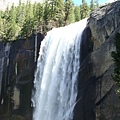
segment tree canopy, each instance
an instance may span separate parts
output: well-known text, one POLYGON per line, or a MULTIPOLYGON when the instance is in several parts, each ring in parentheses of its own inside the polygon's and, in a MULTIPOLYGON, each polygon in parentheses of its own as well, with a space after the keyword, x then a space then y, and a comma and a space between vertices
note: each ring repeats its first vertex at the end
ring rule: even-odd
POLYGON ((20 38, 25 38, 29 37, 32 33, 35 33, 40 32, 44 34, 45 33, 54 27, 59 27, 64 26, 71 23, 76 22, 87 17, 89 17, 89 13, 96 8, 96 3, 92 0, 91 0, 90 7, 85 0, 82 0, 82 4, 76 6, 72 0, 46 0, 42 3, 37 3, 31 4, 28 0, 27 3, 22 3, 21 0, 20 1, 18 6, 14 6, 14 4, 12 4, 11 8, 7 7, 7 9, 3 12, 4 11, 0 11, 0 41, 4 40, 5 41, 10 40, 14 40, 20 38))

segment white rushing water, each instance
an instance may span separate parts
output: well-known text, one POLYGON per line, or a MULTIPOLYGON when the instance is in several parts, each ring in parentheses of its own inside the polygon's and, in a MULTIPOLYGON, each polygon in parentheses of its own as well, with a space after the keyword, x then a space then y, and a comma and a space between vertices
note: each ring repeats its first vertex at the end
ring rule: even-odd
POLYGON ((86 26, 87 22, 87 18, 79 22, 63 27, 59 28, 55 28, 48 32, 47 35, 43 41, 42 41, 38 59, 37 64, 37 69, 35 75, 34 83, 35 91, 32 99, 34 108, 33 119, 34 120, 72 120, 73 118, 73 110, 75 105, 77 93, 77 77, 79 69, 80 63, 80 48, 81 38, 82 32, 86 26))

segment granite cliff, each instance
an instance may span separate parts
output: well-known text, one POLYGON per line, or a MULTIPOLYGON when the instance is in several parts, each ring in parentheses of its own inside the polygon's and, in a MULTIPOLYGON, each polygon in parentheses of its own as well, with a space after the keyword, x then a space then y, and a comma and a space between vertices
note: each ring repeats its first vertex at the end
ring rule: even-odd
POLYGON ((78 79, 79 79, 79 88, 78 97, 78 101, 75 108, 75 113, 74 120, 79 120, 81 117, 81 120, 119 120, 120 118, 120 100, 116 94, 115 91, 115 84, 111 76, 113 73, 114 68, 114 64, 113 60, 111 56, 111 52, 115 50, 114 41, 115 36, 117 32, 120 33, 120 1, 118 1, 101 7, 92 12, 89 19, 88 25, 83 34, 83 39, 81 49, 82 49, 81 56, 81 66, 78 79))
POLYGON ((119 120, 120 118, 120 100, 116 94, 115 91, 115 84, 112 79, 111 75, 113 74, 114 66, 113 58, 111 56, 111 52, 115 50, 114 41, 114 40, 116 33, 120 33, 120 1, 119 1, 111 4, 109 4, 98 9, 91 13, 89 21, 89 26, 91 30, 92 34, 93 46, 93 51, 91 54, 91 60, 93 64, 93 72, 92 74, 98 78, 97 82, 96 83, 96 119, 99 120, 119 120))
POLYGON ((31 100, 31 95, 33 86, 34 74, 36 66, 36 62, 38 55, 41 42, 41 41, 43 38, 44 37, 40 34, 37 34, 37 37, 36 35, 32 35, 28 40, 24 40, 24 39, 8 42, 0 42, 0 87, 0 120, 30 120, 32 115, 31 100))

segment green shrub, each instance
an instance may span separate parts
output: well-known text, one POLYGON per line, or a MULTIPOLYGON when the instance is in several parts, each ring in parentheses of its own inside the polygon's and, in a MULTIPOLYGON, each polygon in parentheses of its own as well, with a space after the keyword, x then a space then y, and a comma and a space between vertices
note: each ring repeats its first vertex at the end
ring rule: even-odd
POLYGON ((111 55, 113 58, 115 64, 114 73, 112 76, 112 77, 115 82, 117 87, 116 92, 116 93, 120 95, 120 33, 117 33, 115 36, 115 41, 114 42, 116 49, 116 51, 113 51, 111 55))

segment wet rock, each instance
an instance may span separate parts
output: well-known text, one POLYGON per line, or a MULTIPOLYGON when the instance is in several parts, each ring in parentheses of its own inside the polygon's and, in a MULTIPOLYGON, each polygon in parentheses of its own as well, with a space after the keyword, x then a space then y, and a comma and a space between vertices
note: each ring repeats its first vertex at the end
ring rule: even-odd
POLYGON ((32 35, 31 37, 26 40, 23 39, 5 43, 4 42, 0 42, 0 61, 1 65, 0 72, 0 91, 0 119, 14 119, 19 120, 17 119, 24 120, 30 120, 32 119, 32 115, 31 98, 33 86, 34 75, 37 59, 39 52, 40 45, 43 38, 44 37, 40 34, 36 35, 32 35))

